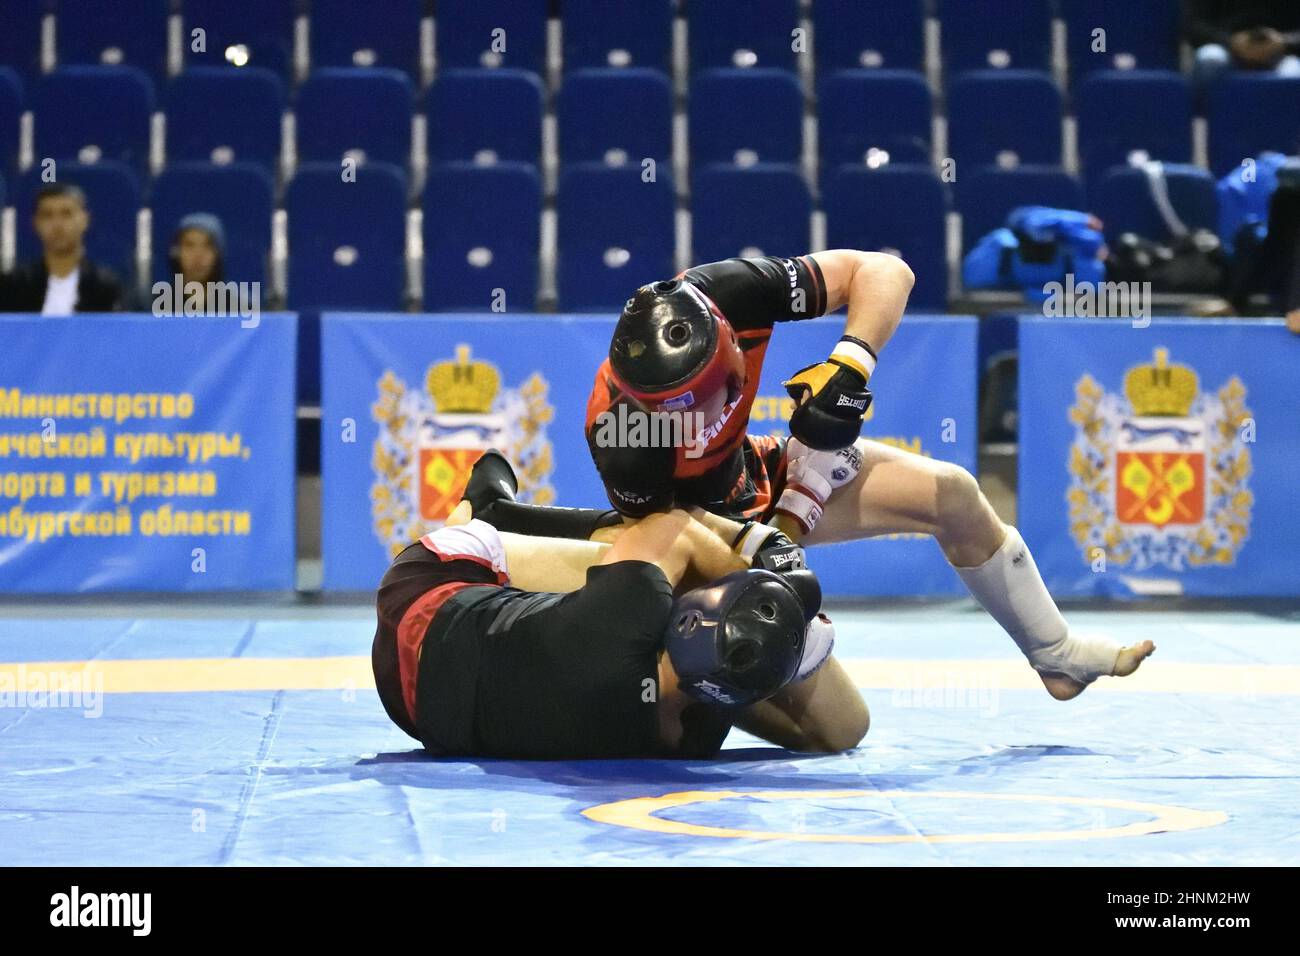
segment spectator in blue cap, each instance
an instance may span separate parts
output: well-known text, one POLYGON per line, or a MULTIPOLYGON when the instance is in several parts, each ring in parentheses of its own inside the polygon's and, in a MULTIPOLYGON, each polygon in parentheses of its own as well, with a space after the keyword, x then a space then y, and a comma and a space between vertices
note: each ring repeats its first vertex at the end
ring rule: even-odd
POLYGON ((215 315, 224 314, 229 305, 224 277, 225 231, 220 219, 211 213, 195 212, 182 217, 175 231, 169 249, 170 276, 166 282, 155 285, 154 314, 177 316, 215 315))
POLYGON ((224 272, 225 232, 220 219, 213 214, 197 211, 182 218, 174 234, 170 250, 170 262, 173 273, 181 275, 186 283, 195 282, 203 284, 223 281, 224 272))

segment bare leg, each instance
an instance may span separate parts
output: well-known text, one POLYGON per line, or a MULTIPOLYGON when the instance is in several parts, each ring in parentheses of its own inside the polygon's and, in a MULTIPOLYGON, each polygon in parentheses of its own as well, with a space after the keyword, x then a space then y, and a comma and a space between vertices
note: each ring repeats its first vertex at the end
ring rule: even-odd
POLYGON ((610 545, 578 540, 531 536, 502 532, 500 536, 505 546, 511 585, 524 590, 537 591, 570 592, 581 588, 586 582, 586 573, 589 568, 600 563, 610 549, 610 545))
POLYGON ((959 567, 975 566, 987 560, 1003 543, 1007 530, 981 492, 974 477, 963 468, 865 439, 857 443, 865 458, 861 472, 854 481, 831 495, 821 519, 803 543, 812 545, 901 533, 919 533, 933 536, 950 562, 959 567))
POLYGON ((855 748, 869 730, 869 713, 864 700, 851 678, 833 655, 814 673, 805 680, 790 684, 770 699, 743 709, 734 723, 743 730, 786 748, 797 751, 833 753, 855 748))
POLYGON ((1071 637, 1018 533, 1000 521, 970 473, 953 464, 931 459, 875 442, 859 440, 865 463, 857 479, 830 497, 822 517, 804 543, 810 545, 897 533, 931 534, 973 594, 1017 642, 1054 698, 1065 700, 1078 695, 1096 675, 1128 676, 1155 648, 1149 640, 1127 648, 1087 644, 1071 637))

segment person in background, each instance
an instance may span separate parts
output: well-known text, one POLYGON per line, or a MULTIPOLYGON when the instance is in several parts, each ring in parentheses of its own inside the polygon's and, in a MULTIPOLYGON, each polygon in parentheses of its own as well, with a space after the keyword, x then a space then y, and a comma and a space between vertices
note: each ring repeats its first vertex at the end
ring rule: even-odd
POLYGON ((181 274, 185 283, 194 282, 203 283, 224 281, 225 232, 220 219, 211 213, 197 212, 185 216, 180 222, 174 234, 170 250, 170 262, 173 274, 181 274))
POLYGON ((86 258, 83 240, 90 221, 85 194, 77 186, 53 183, 37 193, 33 218, 33 227, 43 246, 43 257, 19 266, 0 280, 0 311, 31 312, 50 317, 66 317, 75 313, 119 311, 124 305, 125 293, 117 276, 109 269, 86 258))
POLYGON ((1293 0, 1184 0, 1184 35, 1196 51, 1194 75, 1199 85, 1205 86, 1230 69, 1265 70, 1291 76, 1300 76, 1300 4, 1293 0))
POLYGON ((1261 233, 1258 222, 1239 230, 1228 294, 1230 308, 1225 314, 1253 315, 1254 298, 1262 293, 1268 298, 1267 315, 1283 314, 1291 331, 1300 335, 1300 157, 1291 157, 1278 167, 1276 187, 1269 198, 1266 227, 1261 233))
POLYGON ((207 313, 212 303, 209 283, 224 282, 225 231, 220 219, 211 213, 196 212, 182 217, 174 233, 169 252, 170 273, 169 280, 178 285, 176 301, 200 305, 203 313, 207 313), (202 303, 193 303, 192 294, 201 295, 202 303))

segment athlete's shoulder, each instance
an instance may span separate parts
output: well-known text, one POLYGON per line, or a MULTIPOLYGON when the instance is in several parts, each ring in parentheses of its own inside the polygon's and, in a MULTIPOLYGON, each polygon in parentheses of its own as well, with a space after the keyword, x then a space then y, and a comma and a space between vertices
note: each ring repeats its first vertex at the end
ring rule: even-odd
POLYGON ((683 276, 712 299, 737 331, 758 328, 770 328, 774 322, 804 319, 824 314, 826 304, 825 284, 818 266, 811 256, 788 257, 760 256, 729 259, 694 267, 685 271, 683 276))

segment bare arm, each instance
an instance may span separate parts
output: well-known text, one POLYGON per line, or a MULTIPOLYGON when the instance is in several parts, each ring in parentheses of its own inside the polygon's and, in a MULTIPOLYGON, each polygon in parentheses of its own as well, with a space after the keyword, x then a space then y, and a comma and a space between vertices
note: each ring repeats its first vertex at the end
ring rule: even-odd
POLYGON ((785 748, 797 751, 834 753, 856 747, 867 733, 869 726, 869 712, 850 676, 833 656, 806 680, 786 686, 772 698, 746 708, 737 714, 734 724, 747 732, 785 748))
POLYGON ((720 537, 685 511, 676 509, 668 512, 653 514, 627 526, 598 563, 604 564, 627 560, 639 560, 654 564, 660 568, 674 588, 694 586, 747 567, 747 563, 737 556, 720 537))
POLYGON ((601 562, 611 545, 588 541, 543 537, 502 532, 501 538, 505 548, 507 564, 512 586, 529 591, 567 592, 577 590, 585 584, 587 569, 601 562))
POLYGON ((878 355, 892 336, 902 317, 914 280, 913 272, 901 258, 882 253, 840 249, 813 253, 812 257, 820 268, 826 287, 828 314, 847 304, 848 310, 845 333, 865 341, 878 355))

